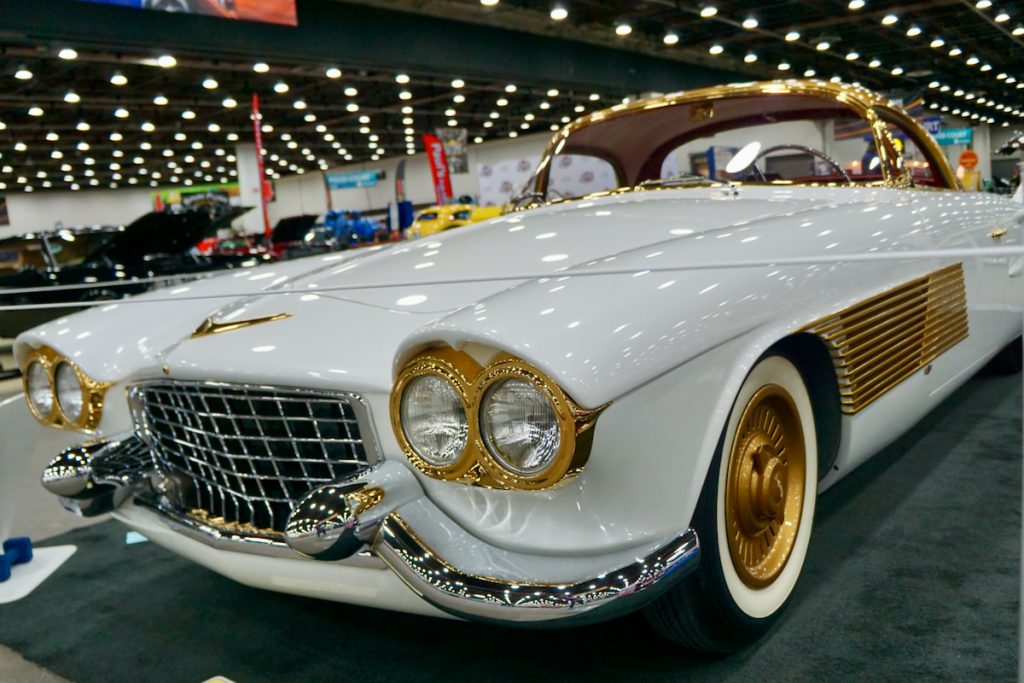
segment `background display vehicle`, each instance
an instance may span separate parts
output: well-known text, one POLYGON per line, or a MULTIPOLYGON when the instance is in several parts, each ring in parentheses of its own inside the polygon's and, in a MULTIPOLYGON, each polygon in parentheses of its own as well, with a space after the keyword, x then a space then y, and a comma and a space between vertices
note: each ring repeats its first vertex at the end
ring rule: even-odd
MULTIPOLYGON (((262 255, 197 254, 194 249, 199 240, 249 210, 234 208, 214 216, 204 210, 147 213, 126 226, 113 228, 64 229, 15 238, 7 243, 13 248, 0 247, 4 252, 21 254, 0 264, 0 305, 29 305, 116 299, 150 290, 154 282, 132 282, 163 276, 201 274, 220 269, 255 266, 269 258, 262 255)), ((6 311, 0 316, 0 337, 12 337, 29 328, 82 309, 73 305, 66 308, 46 308, 6 311)))
POLYGON ((270 252, 276 259, 293 259, 337 250, 339 245, 331 229, 323 224, 319 215, 312 214, 281 218, 273 228, 270 252))
POLYGON ((952 250, 1020 242, 1023 205, 999 196, 961 193, 951 169, 923 128, 889 102, 860 88, 814 81, 786 81, 698 90, 601 112, 570 125, 552 139, 527 198, 536 208, 425 240, 286 263, 197 284, 187 293, 153 293, 145 303, 87 312, 19 336, 14 353, 26 377, 27 402, 2 408, 37 416, 36 447, 59 427, 82 431, 82 445, 60 452, 43 475, 43 484, 81 515, 108 512, 167 548, 248 585, 391 609, 523 625, 568 624, 607 619, 642 607, 659 632, 678 643, 707 650, 732 651, 764 634, 791 598, 811 539, 816 496, 902 433, 992 358, 1019 368, 1021 309, 1019 261, 967 256, 952 250), (572 199, 549 185, 548 171, 561 155, 586 154, 612 166, 619 188, 572 199), (735 150, 714 179, 698 174, 686 163, 709 144, 735 150), (869 150, 834 137, 839 123, 874 136, 869 150), (126 352, 109 354, 114 337, 126 352))
POLYGON ((497 217, 503 214, 506 207, 498 206, 483 207, 473 204, 454 204, 429 207, 417 214, 415 220, 406 233, 409 239, 433 235, 454 228, 463 226, 497 217))

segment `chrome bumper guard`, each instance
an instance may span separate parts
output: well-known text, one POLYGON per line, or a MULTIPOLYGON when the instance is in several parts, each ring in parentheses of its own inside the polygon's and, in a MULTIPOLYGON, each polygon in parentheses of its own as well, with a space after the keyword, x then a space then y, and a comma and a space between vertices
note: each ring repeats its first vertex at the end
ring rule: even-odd
MULTIPOLYGON (((293 552, 318 561, 351 561, 372 552, 416 593, 436 607, 461 618, 513 625, 538 626, 601 621, 635 610, 667 591, 696 567, 701 553, 696 533, 691 529, 629 561, 602 560, 607 566, 592 567, 601 559, 571 558, 560 568, 559 560, 503 551, 473 537, 430 502, 412 471, 400 462, 388 461, 358 475, 313 490, 302 498, 289 517, 284 539, 293 552), (417 532, 409 519, 417 519, 421 530, 436 527, 447 537, 474 548, 476 565, 492 568, 501 578, 461 569, 440 556, 417 532), (547 576, 562 571, 579 578, 558 582, 529 580, 531 566, 544 566, 547 576)), ((53 459, 42 475, 43 487, 57 495, 68 510, 89 517, 111 512, 137 493, 173 491, 174 482, 156 472, 147 447, 133 435, 122 440, 98 442, 66 450, 53 459)), ((251 552, 253 543, 238 543, 215 532, 205 542, 213 547, 237 546, 238 550, 251 552)), ((157 506, 152 508, 167 517, 171 514, 157 506)), ((266 541, 284 551, 279 541, 266 541)), ((203 530, 189 527, 190 536, 203 530)))
MULTIPOLYGON (((608 566, 584 579, 557 583, 495 578, 473 574, 450 564, 417 534, 402 512, 427 507, 435 511, 431 519, 449 527, 448 536, 468 535, 427 500, 421 487, 409 468, 397 462, 386 462, 370 471, 311 491, 295 506, 286 528, 285 540, 292 549, 307 557, 328 562, 344 559, 367 546, 416 593, 438 608, 462 618, 515 625, 564 625, 568 623, 601 621, 629 612, 655 599, 696 568, 701 553, 696 533, 689 528, 667 543, 628 564, 608 566)), ((491 548, 481 553, 497 557, 503 551, 491 548)), ((520 556, 522 561, 505 565, 528 565, 530 556, 520 556)), ((480 539, 468 538, 468 542, 485 545, 480 539)))

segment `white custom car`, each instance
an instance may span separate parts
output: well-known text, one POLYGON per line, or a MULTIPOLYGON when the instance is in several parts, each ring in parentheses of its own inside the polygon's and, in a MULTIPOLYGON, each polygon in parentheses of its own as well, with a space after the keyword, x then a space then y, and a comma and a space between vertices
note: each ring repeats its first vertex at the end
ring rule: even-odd
MULTIPOLYGON (((727 85, 616 107, 574 122, 554 136, 520 212, 414 243, 277 264, 108 305, 34 329, 18 338, 14 351, 25 376, 27 403, 5 407, 0 419, 15 421, 29 410, 42 425, 17 438, 42 443, 55 428, 80 432, 80 444, 57 454, 42 483, 79 515, 109 513, 176 553, 251 586, 382 608, 538 627, 601 620, 642 608, 660 633, 688 647, 733 651, 763 634, 788 602, 811 542, 816 496, 893 440, 994 357, 1010 369, 1019 361, 1021 259, 992 253, 992 247, 1020 245, 1023 205, 998 196, 964 193, 933 139, 904 112, 862 88, 811 80, 727 85), (615 186, 586 197, 563 197, 559 177, 608 164, 615 186)), ((7 441, 9 453, 33 447, 7 441)))

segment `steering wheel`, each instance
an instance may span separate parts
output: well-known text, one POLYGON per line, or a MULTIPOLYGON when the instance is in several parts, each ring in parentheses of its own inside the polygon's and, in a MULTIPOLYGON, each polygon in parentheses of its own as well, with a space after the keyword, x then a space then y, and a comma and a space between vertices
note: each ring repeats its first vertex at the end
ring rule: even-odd
POLYGON ((803 145, 795 144, 782 144, 763 149, 752 162, 751 167, 764 181, 765 177, 757 166, 757 162, 769 154, 777 151, 786 150, 794 150, 808 154, 824 161, 834 168, 845 180, 848 184, 854 184, 848 173, 834 160, 823 152, 817 150, 803 145))

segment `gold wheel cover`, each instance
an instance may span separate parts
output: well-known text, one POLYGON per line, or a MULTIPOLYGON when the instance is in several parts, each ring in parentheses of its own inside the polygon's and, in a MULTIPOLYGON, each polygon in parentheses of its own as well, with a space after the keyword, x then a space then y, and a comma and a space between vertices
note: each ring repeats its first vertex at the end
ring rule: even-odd
POLYGON ((804 502, 806 467, 806 453, 800 416, 792 397, 781 386, 770 384, 759 389, 747 404, 739 421, 730 450, 725 488, 725 526, 731 559, 739 578, 750 587, 763 588, 771 584, 781 573, 790 557, 799 530, 804 502))

